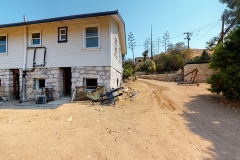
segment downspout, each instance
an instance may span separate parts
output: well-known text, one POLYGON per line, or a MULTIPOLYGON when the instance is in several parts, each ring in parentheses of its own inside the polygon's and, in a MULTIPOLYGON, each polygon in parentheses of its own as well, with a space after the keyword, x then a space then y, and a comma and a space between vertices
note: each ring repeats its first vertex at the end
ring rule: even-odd
MULTIPOLYGON (((24 55, 23 62, 23 66, 22 70, 23 68, 22 79, 22 100, 21 98, 20 103, 26 101, 26 68, 27 52, 27 26, 24 26, 24 41, 23 39, 24 43, 24 47, 23 47, 24 49, 23 51, 24 55)), ((24 23, 26 20, 24 15, 24 17, 24 23)))

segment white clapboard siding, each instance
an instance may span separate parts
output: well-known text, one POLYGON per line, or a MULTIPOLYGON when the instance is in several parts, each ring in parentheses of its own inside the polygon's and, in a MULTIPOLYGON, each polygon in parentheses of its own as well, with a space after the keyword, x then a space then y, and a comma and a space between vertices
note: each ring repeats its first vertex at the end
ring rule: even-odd
POLYGON ((120 45, 120 41, 121 41, 119 34, 117 22, 113 19, 112 18, 110 23, 111 25, 111 40, 110 44, 111 50, 111 66, 115 69, 120 72, 122 72, 122 60, 121 56, 118 55, 121 54, 122 54, 119 49, 120 45), (117 43, 118 51, 116 55, 115 53, 115 38, 117 38, 117 39, 118 45, 117 43))
MULTIPOLYGON (((85 66, 109 66, 109 51, 108 47, 109 39, 109 18, 95 18, 83 19, 68 21, 50 23, 44 24, 32 25, 28 27, 28 32, 41 30, 42 38, 42 46, 47 47, 46 62, 46 67, 62 67, 85 66), (83 50, 83 26, 92 24, 100 24, 100 46, 101 46, 100 50, 89 50, 87 51, 83 50), (68 27, 68 42, 64 43, 58 43, 58 27, 68 27)), ((31 68, 33 59, 33 50, 29 49, 27 53, 27 68, 31 68)), ((43 60, 43 49, 38 49, 37 52, 36 62, 41 64, 43 60)))
POLYGON ((0 69, 9 69, 22 68, 23 60, 23 31, 24 31, 23 27, 15 27, 11 28, 5 29, 0 30, 2 31, 0 34, 7 34, 8 40, 7 45, 8 43, 8 53, 5 55, 1 55, 0 53, 0 69))

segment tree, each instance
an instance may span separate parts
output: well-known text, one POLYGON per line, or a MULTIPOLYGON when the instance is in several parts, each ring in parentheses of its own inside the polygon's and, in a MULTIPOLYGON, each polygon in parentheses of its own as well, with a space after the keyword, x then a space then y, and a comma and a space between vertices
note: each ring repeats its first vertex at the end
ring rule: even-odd
POLYGON ((147 74, 152 73, 154 73, 156 70, 156 66, 154 61, 150 60, 146 60, 146 61, 140 63, 136 66, 136 70, 139 71, 143 71, 147 73, 147 74))
POLYGON ((161 41, 160 37, 158 37, 155 42, 157 44, 155 45, 157 48, 157 54, 159 54, 159 50, 161 41))
MULTIPOLYGON (((144 50, 150 50, 150 38, 146 38, 146 40, 144 42, 143 47, 144 45, 144 50)), ((148 55, 147 54, 147 56, 148 56, 148 55)))
POLYGON ((167 30, 164 34, 162 42, 165 49, 165 53, 167 50, 167 46, 169 42, 169 38, 170 39, 168 31, 167 30))
POLYGON ((128 79, 126 78, 132 77, 133 80, 137 79, 136 78, 135 71, 132 66, 133 62, 132 59, 129 58, 129 59, 124 60, 122 64, 123 66, 123 78, 128 79))
POLYGON ((231 99, 240 100, 240 58, 239 54, 240 50, 240 27, 239 27, 234 30, 227 36, 223 45, 219 45, 215 48, 214 52, 210 61, 210 68, 214 70, 216 73, 211 75, 207 82, 211 85, 210 91, 218 94, 222 93, 222 95, 228 99, 231 99))
POLYGON ((143 61, 145 62, 146 60, 146 58, 148 54, 148 50, 145 50, 142 54, 143 58, 144 57, 143 61))
POLYGON ((134 67, 134 50, 136 45, 135 42, 134 36, 132 32, 130 32, 128 36, 128 48, 131 49, 133 56, 133 69, 134 67))
POLYGON ((209 53, 205 50, 204 49, 201 55, 201 56, 194 57, 194 58, 188 61, 188 63, 193 64, 204 63, 208 63, 210 61, 211 57, 209 53))
POLYGON ((227 5, 227 8, 224 10, 222 20, 224 21, 226 28, 227 29, 223 30, 223 33, 221 33, 213 38, 207 42, 207 49, 209 50, 213 50, 216 46, 217 45, 221 43, 226 35, 232 30, 236 27, 239 26, 240 22, 240 1, 238 0, 218 0, 221 1, 219 2, 227 5))
POLYGON ((186 63, 184 59, 178 54, 169 54, 163 53, 158 55, 154 58, 154 59, 156 66, 156 70, 160 73, 164 72, 165 71, 175 71, 181 69, 184 65, 186 63))
POLYGON ((185 61, 188 61, 189 59, 190 53, 191 55, 191 50, 188 50, 188 48, 185 44, 184 42, 179 42, 175 44, 169 43, 168 45, 168 49, 167 51, 171 54, 177 54, 181 56, 185 61))

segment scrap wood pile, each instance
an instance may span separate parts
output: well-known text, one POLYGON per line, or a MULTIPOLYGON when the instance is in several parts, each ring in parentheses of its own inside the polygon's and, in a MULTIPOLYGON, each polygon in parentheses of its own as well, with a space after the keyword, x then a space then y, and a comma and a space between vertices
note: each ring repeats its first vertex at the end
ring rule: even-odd
POLYGON ((139 94, 140 92, 129 87, 124 87, 123 92, 124 93, 123 96, 124 100, 128 100, 129 99, 131 101, 135 99, 139 94))
POLYGON ((139 94, 139 91, 137 91, 129 87, 125 87, 113 88, 110 90, 106 91, 105 92, 103 87, 97 87, 96 89, 92 90, 84 90, 84 88, 83 86, 79 87, 76 87, 72 95, 72 103, 73 101, 84 100, 92 100, 92 105, 94 105, 94 102, 101 102, 101 104, 111 104, 115 105, 116 103, 114 102, 118 101, 127 100, 129 99, 131 101, 135 99, 139 94))

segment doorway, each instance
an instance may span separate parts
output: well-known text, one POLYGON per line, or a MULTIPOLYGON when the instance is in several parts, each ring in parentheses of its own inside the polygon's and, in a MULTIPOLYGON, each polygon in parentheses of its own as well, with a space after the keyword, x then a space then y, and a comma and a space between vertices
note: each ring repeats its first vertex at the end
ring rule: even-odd
POLYGON ((12 69, 13 75, 13 98, 15 99, 19 99, 20 97, 20 92, 19 77, 19 70, 18 69, 14 69, 13 71, 12 69))
POLYGON ((67 96, 71 95, 71 88, 72 84, 71 79, 72 76, 71 71, 71 67, 65 67, 67 68, 62 68, 63 72, 63 96, 67 96))

